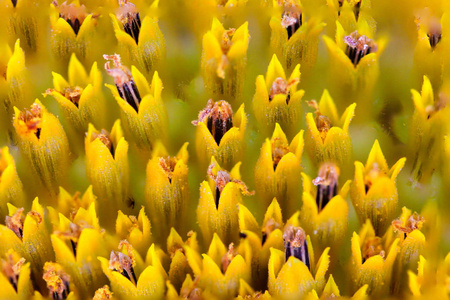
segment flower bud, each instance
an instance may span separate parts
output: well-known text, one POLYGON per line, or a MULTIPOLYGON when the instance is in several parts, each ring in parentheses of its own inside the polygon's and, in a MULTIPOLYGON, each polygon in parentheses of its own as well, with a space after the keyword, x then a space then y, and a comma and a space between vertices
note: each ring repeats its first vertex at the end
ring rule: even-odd
POLYGON ((211 30, 206 33, 203 37, 202 47, 201 70, 206 90, 213 98, 224 99, 230 102, 239 103, 242 96, 245 71, 247 60, 247 52, 249 39, 248 26, 248 21, 236 29, 232 28, 226 31, 218 19, 214 18, 211 30))
POLYGON ((197 155, 202 167, 206 167, 213 156, 217 159, 218 163, 229 169, 242 158, 245 147, 244 136, 247 123, 247 117, 244 110, 243 103, 234 115, 230 104, 223 100, 215 102, 210 98, 205 109, 199 112, 198 119, 191 123, 197 127, 196 134, 196 149, 197 155))
POLYGON ((349 135, 349 125, 354 115, 356 103, 350 105, 339 118, 334 101, 330 96, 327 90, 324 91, 318 104, 315 100, 308 103, 315 111, 315 118, 311 112, 306 115, 306 122, 307 126, 305 143, 305 147, 313 162, 317 165, 324 162, 333 162, 340 166, 347 165, 352 154, 352 146, 351 139, 349 135))
POLYGON ((59 186, 64 185, 67 179, 67 174, 70 163, 69 157, 70 153, 68 141, 67 137, 63 128, 57 117, 47 111, 37 98, 31 108, 21 111, 14 107, 15 115, 13 123, 16 131, 17 141, 22 154, 27 161, 29 166, 36 176, 40 180, 41 188, 52 197, 56 196, 59 191, 59 186))
POLYGON ((275 54, 274 54, 268 68, 265 79, 261 74, 256 78, 256 90, 253 99, 253 109, 259 126, 267 133, 272 131, 277 123, 289 133, 294 135, 300 129, 301 109, 301 100, 305 92, 297 88, 300 81, 300 65, 296 66, 288 79, 284 70, 275 54))
POLYGON ((377 140, 376 140, 372 148, 365 166, 360 162, 355 162, 355 174, 351 189, 350 195, 355 209, 361 224, 364 224, 365 220, 369 219, 373 226, 377 235, 382 235, 386 230, 397 213, 398 195, 396 184, 396 179, 398 174, 405 164, 406 158, 401 158, 389 169, 386 161, 377 140))

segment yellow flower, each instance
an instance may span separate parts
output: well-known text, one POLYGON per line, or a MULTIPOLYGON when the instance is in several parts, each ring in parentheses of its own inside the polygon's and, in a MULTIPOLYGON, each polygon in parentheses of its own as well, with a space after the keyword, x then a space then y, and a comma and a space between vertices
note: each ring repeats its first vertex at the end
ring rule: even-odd
POLYGON ((153 157, 147 164, 147 170, 145 191, 146 203, 149 209, 153 224, 165 224, 165 226, 159 226, 155 228, 157 236, 163 239, 169 234, 169 230, 173 227, 178 230, 185 230, 184 225, 189 195, 188 170, 187 164, 189 156, 187 149, 188 143, 183 145, 176 156, 170 156, 162 144, 158 143, 154 150, 153 157))
POLYGON ((244 103, 234 115, 230 104, 223 100, 215 102, 210 98, 205 109, 199 112, 198 119, 192 122, 196 127, 196 152, 202 168, 206 168, 213 156, 224 168, 230 168, 242 158, 245 147, 244 135, 247 124, 247 117, 244 110, 244 103))
POLYGON ((368 287, 368 294, 374 297, 379 297, 387 294, 390 290, 391 280, 393 265, 397 256, 399 239, 398 238, 393 241, 376 236, 373 228, 369 220, 361 228, 359 235, 354 231, 351 241, 351 249, 352 253, 351 264, 351 275, 353 279, 354 289, 358 289, 367 283, 368 287))
POLYGON ((419 183, 428 183, 435 169, 439 167, 441 153, 443 146, 444 138, 444 134, 447 129, 447 119, 448 109, 446 105, 448 95, 441 92, 436 100, 431 83, 427 76, 423 76, 423 82, 421 94, 415 90, 411 90, 415 110, 410 125, 410 135, 409 146, 414 156, 412 178, 419 183))
POLYGON ((75 0, 70 3, 64 2, 60 6, 56 0, 50 6, 50 21, 52 29, 50 37, 50 41, 53 57, 58 59, 64 62, 68 60, 71 55, 77 54, 84 61, 89 60, 93 53, 95 40, 97 37, 95 28, 97 24, 96 17, 89 13, 84 5, 80 5, 79 0, 75 0))
POLYGON ((347 108, 340 118, 339 118, 335 103, 329 94, 325 89, 318 105, 314 100, 309 103, 315 110, 315 119, 312 113, 306 114, 306 122, 307 128, 306 132, 305 147, 313 162, 317 165, 323 162, 334 162, 340 166, 346 165, 349 161, 352 154, 352 146, 351 139, 349 135, 349 125, 354 115, 356 104, 355 102, 347 108))
POLYGON ((439 261, 437 271, 431 266, 430 261, 427 260, 421 255, 418 263, 417 274, 410 270, 408 272, 410 293, 411 292, 415 298, 424 299, 448 299, 448 295, 450 278, 450 253, 448 253, 443 261, 439 261))
POLYGON ((167 251, 171 259, 168 276, 171 284, 178 290, 180 290, 182 285, 185 280, 186 276, 189 276, 189 274, 193 274, 188 262, 187 255, 184 249, 187 246, 191 251, 198 252, 199 248, 197 238, 197 234, 191 230, 188 234, 188 237, 186 241, 183 241, 181 237, 173 227, 167 239, 167 251))
POLYGON ((61 107, 65 117, 76 131, 78 135, 87 131, 89 122, 100 127, 105 125, 105 108, 104 98, 101 90, 102 76, 96 62, 92 66, 89 76, 84 67, 77 58, 75 54, 71 55, 68 70, 68 80, 64 79, 62 75, 52 72, 54 89, 48 89, 44 95, 52 95, 61 107))
POLYGON ((72 282, 76 287, 77 291, 81 297, 91 297, 97 289, 106 283, 106 278, 102 271, 100 263, 96 258, 99 256, 107 256, 107 250, 105 241, 102 230, 100 229, 94 202, 87 209, 79 208, 70 220, 63 215, 59 213, 59 224, 55 224, 55 231, 51 236, 52 244, 55 254, 56 262, 58 262, 70 276, 72 282))
POLYGON ((110 134, 104 128, 100 131, 96 130, 92 124, 89 124, 89 128, 85 139, 86 169, 87 176, 93 187, 93 191, 98 197, 98 210, 102 212, 100 219, 103 225, 110 228, 116 218, 118 209, 127 210, 129 206, 134 206, 134 202, 129 190, 128 143, 123 136, 120 120, 117 120, 114 125, 110 134))
POLYGON ((324 249, 328 246, 337 248, 345 238, 348 227, 348 206, 346 201, 346 197, 350 187, 350 180, 346 181, 338 193, 338 186, 339 168, 335 165, 331 163, 323 163, 320 168, 318 175, 313 181, 306 173, 302 173, 303 183, 303 205, 300 212, 300 223, 305 230, 311 237, 312 241, 317 249, 324 249))
POLYGON ((25 53, 21 47, 20 40, 17 39, 14 46, 14 50, 12 52, 7 42, 2 42, 0 48, 0 69, 3 75, 4 76, 0 76, 0 87, 1 89, 0 94, 2 102, 6 110, 1 112, 0 117, 5 118, 5 125, 8 129, 12 126, 10 121, 13 115, 13 106, 19 107, 23 107, 31 104, 29 90, 31 86, 31 82, 29 81, 28 72, 25 65, 25 53))
POLYGON ((284 250, 283 231, 283 220, 280 207, 276 199, 273 199, 272 204, 267 208, 261 228, 249 210, 243 205, 239 203, 239 224, 241 240, 237 251, 245 258, 247 262, 251 262, 252 279, 252 286, 257 289, 264 289, 267 283, 268 277, 268 263, 270 256, 270 248, 284 250))
POLYGON ((18 207, 23 207, 25 203, 25 196, 23 186, 21 181, 17 173, 15 164, 14 159, 10 153, 8 147, 0 148, 0 220, 4 220, 5 216, 8 214, 7 203, 12 204, 18 207))
POLYGON ((249 40, 248 25, 247 21, 237 29, 231 28, 226 31, 218 19, 214 18, 212 24, 212 28, 203 36, 201 66, 201 71, 207 92, 214 98, 219 99, 224 99, 230 102, 238 103, 242 96, 244 76, 247 59, 247 52, 249 40))
POLYGON ((288 225, 283 236, 285 240, 285 252, 272 248, 268 265, 269 272, 268 289, 270 294, 274 297, 286 299, 292 299, 301 298, 314 289, 321 291, 325 285, 325 276, 330 262, 330 258, 328 254, 329 248, 325 249, 317 262, 315 260, 315 254, 309 236, 306 236, 304 232, 301 228, 288 225))
POLYGON ((399 242, 400 249, 397 261, 397 264, 394 270, 394 290, 398 292, 405 286, 407 285, 407 275, 406 277, 407 270, 415 269, 419 260, 420 255, 422 255, 424 251, 426 243, 425 235, 420 231, 425 221, 424 218, 415 212, 413 213, 405 207, 403 207, 401 216, 392 222, 392 226, 394 231, 400 239, 400 244, 399 242))
POLYGON ((426 74, 435 87, 436 86, 440 85, 444 76, 448 75, 449 70, 448 68, 450 60, 446 56, 447 49, 449 49, 449 44, 447 40, 441 38, 447 35, 450 28, 448 12, 443 12, 441 16, 435 15, 431 9, 428 7, 418 12, 416 16, 417 32, 417 42, 414 53, 414 59, 415 65, 421 74, 426 74))
POLYGON ((229 246, 228 250, 215 232, 207 254, 203 254, 201 259, 195 256, 194 251, 186 251, 188 261, 197 279, 197 286, 201 289, 210 293, 215 297, 222 299, 228 299, 235 296, 239 290, 242 281, 249 282, 251 276, 250 265, 241 255, 236 253, 232 242, 229 246))
POLYGON ((271 33, 270 45, 271 49, 278 57, 281 61, 284 67, 288 70, 292 70, 296 65, 300 64, 303 71, 312 69, 316 61, 318 49, 319 36, 326 24, 320 21, 319 19, 312 16, 306 20, 302 5, 300 0, 288 1, 289 0, 277 1, 273 0, 277 15, 272 17, 270 21, 271 33))
MULTIPOLYGON (((357 24, 354 24, 351 29, 345 29, 339 20, 336 23, 336 42, 327 36, 323 36, 330 58, 332 81, 339 93, 339 99, 347 102, 366 99, 365 103, 370 105, 371 93, 379 75, 379 67, 378 60, 385 47, 387 41, 384 37, 374 42, 374 26, 370 24, 365 18, 360 17, 357 24)), ((366 114, 370 114, 365 109, 366 114)))
POLYGON ((377 235, 382 235, 386 230, 397 213, 398 195, 396 184, 396 179, 399 173, 405 164, 406 158, 401 158, 389 169, 388 165, 379 145, 378 140, 376 140, 370 152, 365 166, 359 161, 355 161, 355 174, 350 193, 351 198, 360 222, 362 225, 368 218, 373 225, 377 235))
POLYGON ((146 297, 146 299, 162 299, 165 292, 165 276, 168 276, 162 273, 163 270, 159 260, 156 256, 154 245, 150 246, 149 253, 155 259, 145 267, 142 259, 128 242, 122 241, 119 245, 119 251, 112 251, 109 260, 103 257, 99 257, 103 271, 110 281, 112 291, 121 298, 138 297, 146 297))
POLYGON ((104 55, 104 59, 112 60, 115 68, 111 68, 108 61, 105 66, 108 74, 114 78, 115 86, 107 84, 106 85, 111 91, 120 108, 125 130, 130 139, 134 141, 138 149, 148 156, 151 152, 152 148, 156 140, 160 140, 167 145, 167 139, 168 119, 167 112, 161 97, 161 93, 163 88, 162 82, 156 70, 150 85, 143 74, 136 68, 133 65, 130 70, 121 64, 121 59, 119 55, 114 55, 110 56, 104 55))
POLYGON ((267 207, 274 197, 280 202, 284 216, 289 216, 300 207, 300 199, 298 191, 300 184, 300 177, 297 175, 302 171, 301 158, 303 150, 303 130, 297 134, 289 145, 287 138, 277 122, 271 139, 266 139, 261 149, 260 155, 255 167, 255 182, 256 192, 264 202, 264 207, 267 207))
POLYGON ((5 299, 27 299, 33 294, 33 287, 31 279, 30 263, 28 262, 15 251, 11 249, 4 254, 5 258, 0 259, 1 266, 0 273, 0 286, 2 287, 0 290, 0 298, 5 299))
POLYGON ((15 128, 17 140, 21 153, 27 161, 31 169, 39 179, 42 186, 40 188, 53 197, 59 192, 59 186, 64 186, 66 180, 66 176, 70 163, 69 157, 70 153, 68 141, 67 137, 63 128, 57 117, 47 111, 37 98, 30 109, 26 109, 22 111, 14 107, 15 114, 13 124, 15 128))
POLYGON ((253 100, 253 109, 259 126, 266 132, 272 131, 276 123, 280 124, 289 134, 295 133, 299 130, 301 117, 301 100, 304 94, 304 90, 299 90, 297 86, 300 81, 300 65, 296 66, 288 79, 276 55, 274 54, 268 68, 265 79, 262 74, 258 76, 256 80, 256 91, 253 100))
POLYGON ((248 195, 254 194, 248 191, 245 185, 240 179, 240 163, 236 164, 230 172, 223 170, 213 157, 211 160, 211 164, 208 169, 208 174, 211 182, 203 181, 200 187, 200 198, 197 210, 197 220, 200 226, 205 244, 209 243, 213 237, 213 233, 217 233, 220 238, 227 244, 239 241, 238 209, 237 204, 241 202, 242 198, 241 194, 248 195))
POLYGON ((119 48, 119 52, 124 56, 127 64, 133 64, 137 65, 148 74, 152 72, 160 62, 164 60, 166 50, 165 39, 159 27, 157 18, 149 16, 158 8, 159 0, 155 0, 148 9, 148 12, 143 13, 144 16, 141 23, 141 15, 134 4, 127 0, 123 1, 119 1, 119 6, 116 10, 115 14, 110 14, 112 21, 119 48))
MULTIPOLYGON (((145 212, 145 208, 142 207, 137 217, 132 215, 128 216, 124 214, 119 209, 115 227, 116 235, 115 237, 121 240, 126 239, 140 255, 145 255, 151 245, 152 237, 150 220, 149 219, 145 212)), ((159 224, 164 224, 162 223, 156 223, 159 224)))
POLYGON ((8 203, 9 214, 6 218, 6 225, 0 224, 0 252, 2 255, 11 249, 15 251, 19 255, 24 258, 26 262, 29 262, 34 284, 38 288, 42 290, 45 285, 42 279, 44 263, 48 261, 54 261, 55 256, 50 239, 50 234, 47 228, 44 218, 44 209, 39 203, 37 197, 32 204, 31 211, 24 215, 24 208, 17 208, 8 203))

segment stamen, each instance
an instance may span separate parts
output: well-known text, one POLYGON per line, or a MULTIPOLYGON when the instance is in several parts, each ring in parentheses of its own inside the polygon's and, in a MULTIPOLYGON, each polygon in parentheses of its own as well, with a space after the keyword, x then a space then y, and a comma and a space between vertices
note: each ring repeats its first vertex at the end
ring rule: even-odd
POLYGON ((225 30, 220 41, 221 51, 222 49, 222 54, 221 59, 216 70, 217 76, 223 79, 225 78, 225 71, 229 63, 228 59, 227 54, 232 45, 232 37, 235 32, 235 30, 236 29, 232 28, 228 30, 225 30))
POLYGON ((25 219, 25 218, 24 214, 23 216, 24 208, 18 208, 16 212, 10 217, 11 216, 6 216, 5 221, 7 227, 11 230, 21 239, 22 239, 23 235, 23 227, 25 219))
POLYGON ((361 4, 362 0, 359 0, 354 6, 354 12, 356 21, 358 21, 360 13, 361 4))
POLYGON ((89 225, 86 221, 82 220, 79 220, 77 224, 72 222, 69 224, 69 228, 65 231, 61 232, 57 231, 54 233, 56 234, 65 239, 66 239, 70 240, 73 252, 75 257, 76 257, 76 249, 79 238, 83 229, 88 228, 93 228, 93 226, 89 225))
POLYGON ((25 262, 25 258, 21 257, 11 249, 6 253, 6 259, 1 259, 1 265, 3 274, 7 277, 9 281, 17 292, 17 288, 20 272, 22 266, 25 262))
POLYGON ((62 300, 67 298, 67 297, 70 292, 69 286, 70 282, 70 276, 65 272, 60 264, 51 262, 46 262, 44 266, 44 273, 43 278, 47 284, 47 288, 49 289, 52 299, 62 300))
POLYGON ((137 280, 133 267, 136 263, 133 254, 133 249, 132 245, 127 242, 126 240, 122 240, 119 244, 119 250, 126 248, 128 255, 118 251, 111 251, 109 263, 109 269, 116 271, 123 275, 133 283, 136 284, 137 280))
POLYGON ((302 26, 302 13, 299 7, 292 5, 293 6, 286 7, 285 10, 282 15, 281 20, 281 26, 287 30, 288 38, 289 39, 293 36, 296 31, 302 26))
MULTIPOLYGON (((57 91, 59 93, 69 100, 70 101, 78 108, 79 108, 79 101, 81 97, 83 90, 84 89, 78 86, 71 86, 65 88, 61 91, 57 91)), ((55 89, 47 89, 45 93, 47 95, 51 94, 54 91, 56 91, 55 89)))
POLYGON ((213 171, 215 164, 216 163, 212 163, 209 167, 207 173, 210 178, 215 182, 216 190, 216 209, 218 209, 220 196, 222 191, 229 182, 232 182, 238 185, 241 190, 241 193, 245 195, 254 195, 254 191, 250 192, 245 184, 245 183, 240 180, 232 178, 228 172, 224 170, 219 170, 215 175, 213 171))
POLYGON ((138 45, 141 22, 140 17, 135 5, 131 3, 126 0, 119 0, 119 6, 120 6, 117 10, 116 14, 117 18, 122 24, 125 32, 129 34, 136 42, 138 45))
POLYGON ((125 100, 129 104, 138 112, 138 110, 141 99, 139 92, 129 69, 121 64, 121 59, 119 54, 115 54, 113 55, 103 55, 104 59, 108 60, 105 64, 105 68, 108 74, 114 78, 114 81, 119 93, 120 97, 125 100), (110 63, 110 59, 114 64, 114 68, 110 68, 110 63))
POLYGON ((310 269, 310 264, 308 250, 306 240, 306 235, 305 231, 301 228, 292 226, 293 225, 288 225, 285 230, 283 236, 285 248, 285 261, 287 261, 290 256, 293 256, 300 260, 310 269))
POLYGON ((234 243, 230 243, 228 252, 223 256, 221 261, 222 265, 222 271, 224 275, 226 271, 231 262, 234 258, 236 255, 235 251, 234 250, 234 243))
POLYGON ((172 182, 173 173, 175 169, 176 163, 177 165, 178 159, 175 157, 169 157, 165 158, 161 157, 159 159, 159 165, 161 169, 165 172, 168 178, 170 183, 172 182))
POLYGON ((34 103, 29 110, 25 109, 19 113, 19 122, 18 131, 23 134, 34 133, 39 140, 40 137, 42 124, 41 120, 42 116, 42 110, 40 104, 34 103))
POLYGON ((349 35, 344 37, 344 41, 347 45, 346 53, 354 65, 356 67, 360 60, 366 55, 377 51, 377 46, 374 41, 368 38, 367 36, 358 34, 359 32, 355 31, 349 35))
POLYGON ((272 151, 272 157, 274 172, 283 156, 290 152, 289 149, 288 144, 284 141, 279 138, 274 138, 271 143, 272 151))
POLYGON ((193 125, 197 126, 199 122, 205 123, 215 140, 218 146, 222 138, 228 130, 233 127, 233 112, 230 104, 226 101, 222 100, 215 102, 211 99, 210 99, 207 104, 206 108, 199 112, 198 119, 192 122, 193 125))
POLYGON ((414 212, 414 213, 410 215, 408 219, 404 222, 401 218, 392 221, 392 227, 393 225, 395 231, 400 231, 406 234, 408 234, 417 229, 419 230, 422 228, 423 224, 425 221, 423 217, 421 216, 416 212, 414 212))
POLYGON ((271 218, 263 225, 262 230, 262 244, 263 246, 266 241, 268 236, 275 230, 280 228, 281 226, 272 218, 271 218))
POLYGON ((315 109, 315 116, 316 114, 315 121, 316 125, 321 137, 324 142, 326 140, 325 139, 329 130, 330 130, 332 126, 331 121, 327 116, 321 114, 318 103, 314 100, 312 100, 307 102, 309 106, 315 109))
POLYGON ((97 139, 99 139, 109 150, 113 157, 114 157, 114 147, 112 139, 108 131, 104 129, 103 129, 99 132, 92 132, 91 138, 91 142, 97 139))
POLYGON ((318 176, 312 181, 315 186, 317 186, 316 202, 318 207, 319 212, 324 208, 333 197, 337 195, 338 180, 339 174, 339 168, 335 164, 331 163, 323 163, 319 169, 318 176))
POLYGON ((384 260, 385 256, 385 252, 383 247, 382 240, 380 237, 370 237, 365 240, 363 245, 362 252, 362 257, 363 263, 369 258, 376 255, 380 255, 384 260))
POLYGON ((17 0, 11 0, 12 3, 15 8, 17 4, 17 0))
POLYGON ((295 85, 299 83, 299 78, 295 78, 291 80, 288 82, 284 79, 280 77, 278 77, 273 82, 269 92, 269 102, 272 101, 276 94, 283 94, 287 95, 286 98, 286 104, 289 104, 290 98, 290 88, 295 85))
POLYGON ((94 295, 93 300, 103 300, 112 299, 113 295, 113 294, 110 290, 108 285, 105 285, 101 288, 97 289, 94 295))
MULTIPOLYGON (((75 33, 77 35, 81 26, 87 15, 86 8, 84 5, 78 6, 72 3, 71 4, 67 4, 67 2, 65 2, 59 6, 59 17, 64 19, 71 26, 75 33)), ((54 1, 55 6, 58 6, 57 1, 54 1)))
POLYGON ((442 30, 441 25, 438 19, 432 18, 431 17, 429 24, 429 31, 427 34, 431 48, 434 50, 436 46, 440 41, 442 36, 442 30))

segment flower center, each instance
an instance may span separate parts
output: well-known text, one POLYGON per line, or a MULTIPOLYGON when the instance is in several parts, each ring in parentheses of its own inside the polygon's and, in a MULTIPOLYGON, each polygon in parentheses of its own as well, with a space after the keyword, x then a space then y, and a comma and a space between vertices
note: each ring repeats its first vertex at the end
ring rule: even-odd
POLYGON ((166 174, 168 178, 170 183, 172 182, 173 174, 176 165, 178 161, 179 160, 175 157, 168 157, 164 158, 163 157, 159 158, 159 165, 166 174))
POLYGON ((371 169, 370 170, 365 176, 365 189, 366 193, 369 191, 373 184, 379 177, 386 176, 386 174, 384 171, 380 170, 378 163, 374 162, 371 169))
POLYGON ((294 256, 305 264, 309 269, 310 267, 309 255, 308 252, 306 238, 306 234, 304 230, 299 227, 295 227, 291 225, 288 225, 284 232, 283 236, 285 249, 285 261, 287 261, 290 256, 294 256))
POLYGON ((318 130, 321 137, 322 141, 325 141, 328 132, 331 128, 332 127, 331 120, 326 116, 321 114, 319 107, 319 104, 314 100, 312 100, 307 103, 310 107, 315 109, 315 116, 316 114, 315 120, 316 126, 318 130))
POLYGON ((76 255, 76 249, 79 238, 83 229, 88 228, 93 228, 93 226, 89 225, 86 221, 82 220, 81 220, 77 222, 79 223, 72 223, 72 221, 69 225, 69 227, 66 231, 60 232, 54 232, 63 238, 66 239, 70 240, 70 241, 74 255, 75 257, 76 255))
POLYGON ((282 94, 287 95, 286 98, 286 104, 289 104, 290 98, 290 91, 289 91, 291 87, 299 83, 299 78, 295 78, 291 80, 288 82, 284 79, 280 77, 278 77, 273 82, 269 92, 269 102, 273 100, 274 96, 278 94, 282 94))
POLYGON ((272 157, 274 172, 283 156, 290 152, 287 143, 281 139, 280 138, 276 138, 274 139, 273 139, 271 144, 272 148, 272 157))
POLYGON ((335 164, 331 163, 323 163, 319 169, 318 176, 313 181, 313 185, 317 186, 316 201, 318 208, 319 212, 324 208, 333 197, 337 195, 338 182, 339 172, 339 168, 335 164))
POLYGON ((118 19, 122 24, 125 32, 129 34, 136 42, 138 45, 141 22, 139 14, 134 4, 131 3, 126 0, 119 0, 119 7, 117 10, 116 15, 118 19))
POLYGON ((114 158, 114 147, 112 139, 108 131, 104 129, 103 129, 99 132, 92 132, 91 139, 91 141, 98 139, 106 146, 114 158))
POLYGON ((8 279, 16 291, 17 293, 17 288, 19 277, 20 271, 22 266, 25 262, 25 258, 21 257, 19 258, 17 254, 11 249, 6 253, 6 257, 5 259, 1 259, 1 269, 3 273, 8 279))
POLYGON ((272 218, 271 218, 263 225, 262 232, 262 243, 263 245, 266 241, 268 236, 275 230, 280 228, 280 224, 279 224, 272 218))
POLYGON ((25 217, 23 214, 24 210, 24 208, 18 208, 16 212, 11 216, 6 216, 5 220, 6 224, 7 227, 11 230, 21 239, 22 239, 23 235, 23 228, 25 217))
POLYGON ((401 216, 400 218, 393 221, 392 222, 392 227, 393 225, 395 231, 400 231, 404 233, 405 235, 408 234, 417 229, 419 230, 422 228, 424 221, 425 221, 423 217, 421 216, 416 212, 415 212, 409 216, 407 220, 402 220, 401 216))
POLYGON ((281 26, 286 29, 288 35, 288 39, 290 39, 294 34, 302 25, 302 13, 300 8, 296 4, 291 1, 283 1, 284 11, 282 14, 281 19, 281 26))
POLYGON ((30 133, 34 133, 39 140, 40 137, 42 124, 42 112, 40 104, 34 103, 29 110, 27 108, 19 113, 19 132, 26 134, 30 133))
POLYGON ((119 245, 120 250, 123 246, 127 248, 128 253, 131 257, 121 252, 117 251, 111 251, 109 263, 109 269, 118 272, 124 276, 133 283, 136 284, 137 282, 136 276, 133 267, 135 264, 134 257, 131 255, 132 251, 132 246, 126 241, 121 241, 119 245))
POLYGON ((223 256, 221 261, 222 265, 222 271, 224 275, 226 271, 232 260, 233 260, 236 255, 234 248, 234 243, 230 243, 228 252, 223 256))
POLYGON ((384 259, 385 257, 385 252, 383 247, 382 240, 380 237, 368 237, 364 242, 362 250, 362 257, 363 263, 372 256, 379 255, 384 259))
POLYGON ((130 105, 138 112, 138 110, 141 99, 139 92, 129 69, 121 64, 121 60, 120 55, 116 54, 112 55, 103 55, 104 59, 108 60, 105 64, 105 68, 108 74, 114 78, 114 81, 120 96, 123 99, 130 105), (114 63, 114 68, 110 68, 110 60, 114 63))
POLYGON ((349 35, 344 37, 344 41, 347 45, 346 53, 354 65, 356 67, 360 60, 365 56, 370 53, 377 52, 377 46, 374 41, 368 38, 367 36, 358 34, 359 32, 355 31, 349 35))
POLYGON ((60 300, 62 299, 66 299, 70 291, 69 287, 70 281, 70 276, 65 272, 60 264, 51 262, 46 262, 44 266, 44 273, 43 278, 46 282, 51 295, 52 299, 56 299, 60 300))
MULTIPOLYGON (((77 35, 81 26, 87 15, 86 8, 84 5, 78 6, 72 3, 68 5, 65 1, 59 8, 59 17, 64 19, 71 26, 75 33, 77 35)), ((58 6, 58 5, 57 1, 54 1, 55 6, 58 6)))

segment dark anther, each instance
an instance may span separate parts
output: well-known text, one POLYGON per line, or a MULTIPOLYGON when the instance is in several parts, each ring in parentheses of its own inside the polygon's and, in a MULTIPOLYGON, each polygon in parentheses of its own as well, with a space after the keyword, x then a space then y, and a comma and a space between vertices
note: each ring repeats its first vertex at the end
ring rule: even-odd
POLYGON ((428 33, 427 35, 429 39, 430 46, 431 46, 433 50, 440 41, 441 39, 441 33, 428 33))
POLYGON ((139 15, 139 13, 137 13, 136 16, 123 25, 124 27, 125 32, 129 34, 136 42, 137 45, 139 38, 139 34, 141 25, 141 21, 139 15))
POLYGON ((41 129, 42 128, 38 128, 36 131, 36 133, 35 133, 37 138, 40 139, 41 129))
POLYGON ((313 184, 317 186, 316 201, 318 208, 319 212, 324 208, 333 197, 337 195, 337 191, 339 171, 338 167, 332 163, 325 163, 320 166, 318 176, 313 180, 313 184))
POLYGON ((291 255, 300 260, 310 269, 310 265, 308 249, 306 241, 306 235, 303 229, 299 227, 295 227, 289 224, 284 233, 283 236, 285 247, 285 261, 287 261, 291 255))
POLYGON ((15 8, 17 4, 17 0, 11 0, 12 3, 15 8))
POLYGON ((197 126, 199 122, 204 122, 214 138, 218 146, 222 138, 228 130, 233 127, 233 112, 230 104, 226 101, 222 100, 215 102, 211 99, 209 99, 206 108, 199 112, 198 119, 191 123, 197 126))
POLYGON ((246 234, 242 232, 239 233, 240 237, 241 238, 245 238, 243 239, 247 238, 247 234, 246 234))
POLYGON ((125 100, 138 112, 138 106, 141 100, 141 97, 134 81, 135 80, 130 80, 128 83, 123 85, 123 88, 120 88, 118 84, 116 84, 120 97, 125 100))
POLYGON ((360 13, 361 4, 362 0, 361 0, 355 4, 354 9, 355 19, 358 20, 360 13))
POLYGON ((75 257, 76 257, 76 246, 77 246, 75 242, 73 241, 75 240, 70 239, 72 240, 70 240, 73 252, 75 257))
POLYGON ((122 24, 125 32, 131 36, 135 41, 138 45, 141 22, 139 14, 134 4, 128 2, 128 0, 119 0, 120 6, 116 14, 118 19, 122 24))
POLYGON ((347 45, 346 53, 354 65, 356 67, 360 60, 366 55, 377 51, 377 46, 374 41, 368 38, 367 36, 358 34, 359 33, 356 31, 347 36, 344 37, 344 41, 347 45))
POLYGON ((133 197, 129 197, 126 202, 127 206, 133 209, 135 205, 135 201, 133 197))
POLYGON ((216 187, 216 194, 215 199, 216 209, 218 209, 220 196, 220 191, 218 187, 216 187))
POLYGON ((141 97, 133 78, 129 69, 122 65, 121 62, 120 55, 115 54, 113 55, 104 55, 103 57, 107 60, 112 60, 114 64, 114 68, 110 67, 109 61, 105 63, 105 68, 108 74, 113 77, 120 97, 126 101, 130 105, 138 112, 139 105, 141 101, 141 97))
POLYGON ((59 17, 64 19, 71 26, 74 31, 75 34, 77 35, 83 22, 85 19, 87 14, 86 12, 86 8, 84 5, 78 6, 72 3, 73 4, 68 4, 65 2, 59 6, 59 17))
POLYGON ((302 14, 298 8, 291 7, 288 11, 283 12, 282 17, 281 25, 287 30, 288 38, 289 39, 293 36, 296 31, 302 26, 302 14))
POLYGON ((117 272, 121 274, 133 283, 135 284, 137 283, 137 279, 134 271, 133 266, 135 263, 133 259, 127 255, 121 252, 112 251, 110 256, 109 265, 109 269, 110 269, 117 272))
POLYGON ((263 232, 262 235, 262 245, 264 245, 267 239, 267 233, 263 232))

